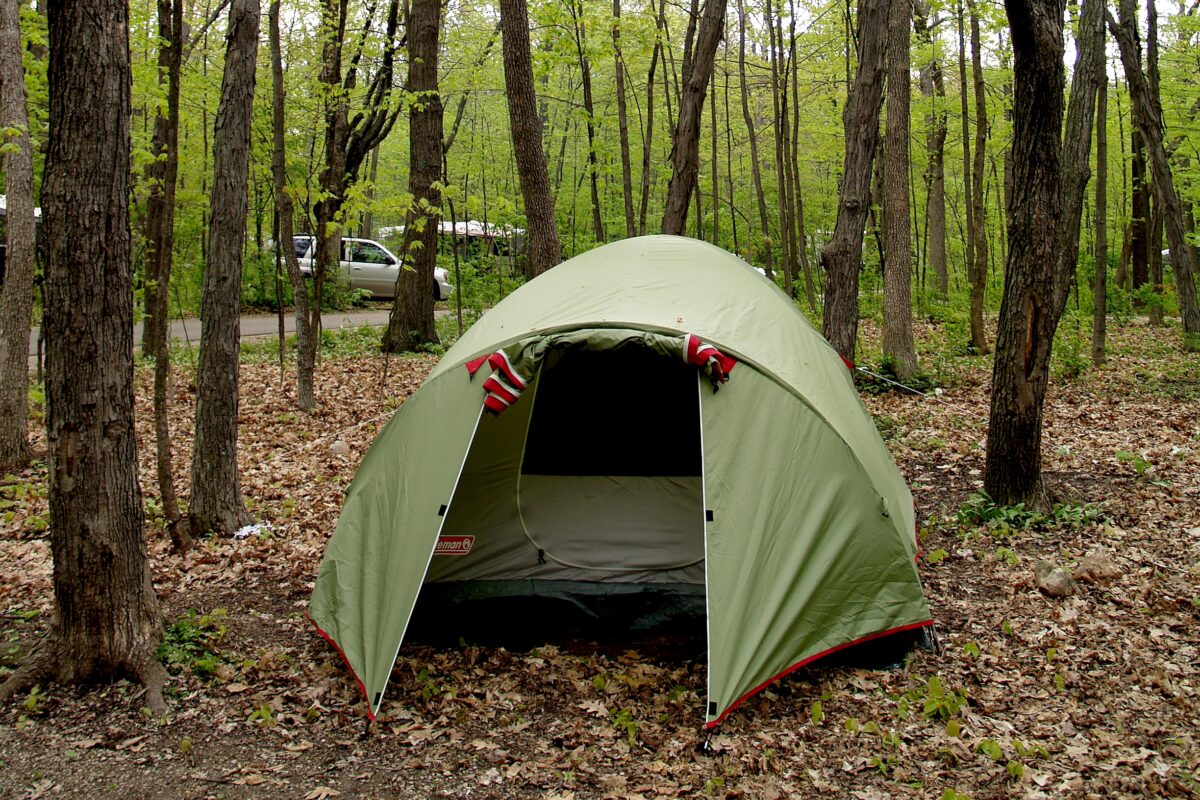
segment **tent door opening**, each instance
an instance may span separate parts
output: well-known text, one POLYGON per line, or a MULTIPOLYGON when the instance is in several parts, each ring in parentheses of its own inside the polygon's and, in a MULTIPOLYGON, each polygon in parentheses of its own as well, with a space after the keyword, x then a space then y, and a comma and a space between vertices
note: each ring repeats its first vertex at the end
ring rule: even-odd
POLYGON ((699 399, 696 368, 634 345, 617 349, 600 351, 572 350, 550 353, 540 371, 517 479, 517 508, 523 532, 544 558, 578 570, 639 572, 676 570, 704 562, 703 456, 701 451, 699 399))

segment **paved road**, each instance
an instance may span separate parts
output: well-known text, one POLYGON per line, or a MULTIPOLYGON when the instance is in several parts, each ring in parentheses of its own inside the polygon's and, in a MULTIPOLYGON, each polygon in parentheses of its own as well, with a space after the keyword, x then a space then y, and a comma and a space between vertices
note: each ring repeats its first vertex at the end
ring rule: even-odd
MULTIPOLYGON (((328 330, 358 327, 365 325, 376 326, 387 325, 389 310, 360 309, 341 312, 329 312, 323 315, 323 329, 328 330)), ((240 316, 240 330, 242 339, 277 335, 278 319, 276 315, 264 314, 253 314, 240 316)), ((198 346, 201 328, 200 319, 172 320, 171 335, 173 339, 191 343, 198 346)), ((36 327, 31 330, 29 355, 35 358, 38 332, 36 327)), ((289 312, 285 317, 285 331, 293 334, 295 327, 295 317, 289 312)), ((140 345, 142 334, 142 323, 134 323, 134 342, 136 348, 140 345)), ((450 313, 447 309, 437 309, 434 314, 439 317, 450 313)))

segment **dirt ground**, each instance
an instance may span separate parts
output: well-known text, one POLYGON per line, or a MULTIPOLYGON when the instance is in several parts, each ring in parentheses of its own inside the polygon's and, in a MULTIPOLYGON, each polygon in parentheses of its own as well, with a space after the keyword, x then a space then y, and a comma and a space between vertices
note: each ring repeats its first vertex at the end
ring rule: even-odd
MULTIPOLYGON (((941 381, 940 393, 863 396, 912 489, 922 530, 922 575, 943 647, 940 655, 915 649, 898 669, 817 664, 772 686, 737 710, 700 751, 705 665, 692 657, 704 644, 659 647, 653 642, 552 643, 522 652, 481 646, 403 647, 381 715, 368 729, 357 686, 303 614, 345 488, 375 433, 435 364, 433 357, 328 359, 319 369, 317 413, 298 414, 276 365, 250 364, 243 367, 240 455, 246 500, 265 528, 249 537, 205 540, 183 557, 171 555, 156 512, 148 370, 138 373, 140 454, 154 577, 167 625, 168 717, 155 720, 143 709, 139 686, 123 683, 87 690, 48 685, 0 709, 0 797, 398 798, 921 797, 1200 797, 1200 357, 1179 353, 1177 333, 1132 324, 1112 332, 1110 364, 1051 385, 1044 448, 1048 485, 1063 506, 1050 515, 984 508, 970 498, 981 485, 990 375, 987 359, 939 354, 940 330, 923 331, 924 363, 941 381), (1034 565, 1044 559, 1077 572, 1078 592, 1053 598, 1035 587, 1034 565), (1117 574, 1085 579, 1098 558, 1117 574)), ((0 665, 11 667, 46 628, 52 612, 44 468, 35 468, 0 483, 0 665)), ((178 486, 186 494, 193 387, 185 367, 174 382, 174 439, 178 486)), ((1068 357, 1055 363, 1058 376, 1080 366, 1068 357)))

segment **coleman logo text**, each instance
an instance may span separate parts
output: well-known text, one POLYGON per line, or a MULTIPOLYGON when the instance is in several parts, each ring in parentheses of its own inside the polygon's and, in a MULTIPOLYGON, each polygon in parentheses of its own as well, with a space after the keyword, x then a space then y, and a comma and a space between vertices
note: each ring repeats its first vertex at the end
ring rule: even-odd
POLYGON ((440 536, 435 547, 434 555, 466 555, 471 551, 475 537, 466 535, 454 536, 445 536, 440 536))

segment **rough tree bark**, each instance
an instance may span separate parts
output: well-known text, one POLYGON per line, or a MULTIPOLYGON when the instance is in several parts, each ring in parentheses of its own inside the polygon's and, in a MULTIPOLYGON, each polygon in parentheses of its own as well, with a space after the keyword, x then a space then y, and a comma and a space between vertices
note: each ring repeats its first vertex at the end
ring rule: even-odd
POLYGON ((699 145, 701 118, 707 89, 713 70, 718 42, 723 31, 726 0, 706 0, 694 50, 687 66, 672 147, 672 176, 669 183, 662 225, 663 233, 683 235, 688 211, 689 200, 697 181, 699 162, 699 145))
POLYGON ((301 411, 312 411, 315 407, 313 380, 315 347, 313 343, 314 333, 310 317, 308 289, 292 244, 294 235, 294 204, 287 190, 285 135, 285 96, 279 22, 280 0, 272 0, 269 7, 269 38, 272 78, 272 173, 279 235, 277 245, 281 252, 293 294, 297 340, 296 353, 297 405, 301 411))
POLYGON ((1096 136, 1095 239, 1095 276, 1093 290, 1093 324, 1091 348, 1093 364, 1100 367, 1106 359, 1106 321, 1108 246, 1107 235, 1107 87, 1108 81, 1106 75, 1101 78, 1097 95, 1097 107, 1095 124, 1096 136))
MULTIPOLYGON (((945 300, 948 293, 948 275, 946 255, 946 211, 944 158, 947 133, 947 116, 945 107, 945 87, 942 67, 934 50, 928 62, 920 67, 920 86, 922 95, 929 99, 933 107, 925 118, 927 130, 926 145, 928 164, 924 177, 927 196, 927 219, 928 262, 934 273, 934 289, 939 298, 945 300)), ((913 7, 915 31, 924 44, 932 48, 934 44, 933 31, 935 24, 930 22, 928 4, 925 0, 915 0, 913 7)))
POLYGON ((1059 317, 1063 312, 1076 271, 1079 250, 1080 226, 1087 184, 1090 178, 1089 157, 1097 91, 1104 76, 1104 49, 1105 41, 1103 0, 1083 0, 1075 42, 1076 54, 1063 139, 1062 166, 1062 216, 1059 230, 1058 265, 1054 289, 1054 314, 1059 317))
POLYGON ((1105 10, 1110 31, 1121 51, 1121 60, 1133 105, 1134 121, 1145 144, 1151 172, 1154 197, 1163 216, 1163 225, 1171 252, 1171 265, 1175 271, 1175 287, 1180 299, 1180 314, 1183 319, 1183 332, 1191 347, 1200 348, 1200 342, 1192 343, 1194 338, 1200 337, 1200 303, 1196 302, 1195 278, 1192 274, 1193 253, 1183 229, 1183 213, 1163 141, 1163 115, 1158 113, 1139 61, 1136 19, 1138 8, 1129 0, 1120 0, 1121 24, 1105 10))
POLYGON ((1118 44, 1127 84, 1133 104, 1133 116, 1145 144, 1153 180, 1152 185, 1156 201, 1161 211, 1171 254, 1185 337, 1200 336, 1200 305, 1197 301, 1196 288, 1192 271, 1193 255, 1184 230, 1181 205, 1174 186, 1172 172, 1163 142, 1164 136, 1161 114, 1157 113, 1151 92, 1139 63, 1136 35, 1136 4, 1127 0, 1121 0, 1119 8, 1121 17, 1120 24, 1106 11, 1108 27, 1118 44))
POLYGON ((537 113, 532 68, 528 14, 524 0, 501 0, 501 22, 504 68, 511 134, 519 181, 523 198, 529 248, 529 273, 531 277, 543 273, 560 262, 562 254, 555 215, 555 201, 550 188, 545 156, 542 146, 542 125, 537 113))
POLYGON ((246 231, 248 173, 260 14, 258 0, 233 0, 230 9, 220 101, 214 125, 214 158, 210 232, 201 311, 202 326, 197 378, 196 422, 189 507, 189 529, 192 534, 231 533, 252 520, 242 501, 237 466, 239 343, 239 319, 243 248, 246 231))
POLYGON ((59 0, 49 18, 49 138, 42 196, 48 245, 44 324, 47 335, 46 414, 49 473, 50 539, 56 609, 48 634, 0 689, 0 702, 45 680, 90 684, 128 676, 147 685, 146 703, 156 714, 165 711, 161 690, 165 672, 154 654, 161 635, 161 618, 148 567, 137 466, 133 384, 133 297, 129 217, 131 71, 128 41, 128 4, 123 0, 59 0))
POLYGON ((743 0, 737 0, 737 10, 739 21, 739 73, 741 90, 741 107, 748 134, 752 177, 755 190, 762 241, 761 245, 767 277, 774 277, 773 249, 770 236, 769 223, 759 157, 756 128, 749 104, 749 87, 747 78, 745 54, 746 50, 746 20, 743 0))
POLYGON ((911 91, 910 76, 910 21, 908 0, 889 0, 887 51, 887 108, 885 137, 884 204, 886 219, 886 254, 884 281, 882 347, 884 357, 891 365, 900 381, 910 380, 916 371, 917 363, 912 330, 911 291, 911 240, 909 187, 910 159, 909 128, 911 91))
POLYGON ((983 76, 980 25, 974 0, 968 0, 970 16, 972 57, 972 68, 976 114, 975 142, 971 197, 970 234, 972 242, 973 261, 969 264, 971 349, 982 355, 990 352, 983 316, 988 270, 988 248, 985 200, 985 160, 988 129, 986 98, 986 89, 983 76))
POLYGON ((32 151, 29 138, 18 0, 0 0, 0 126, 5 132, 3 162, 7 200, 7 255, 5 279, 0 292, 0 472, 19 470, 27 464, 30 456, 28 440, 28 348, 32 311, 35 264, 35 230, 32 151))
POLYGON ((636 224, 633 205, 630 144, 629 140, 627 107, 623 56, 620 41, 621 0, 613 0, 613 12, 612 37, 614 52, 614 62, 620 148, 622 165, 622 186, 627 237, 631 238, 636 235, 636 224))
POLYGON ((864 227, 868 212, 873 161, 879 138, 878 120, 883 93, 885 63, 884 58, 887 27, 887 0, 861 0, 858 9, 859 61, 853 87, 843 113, 845 148, 837 216, 833 236, 821 253, 821 263, 826 272, 825 300, 822 333, 844 359, 854 363, 858 321, 857 297, 864 227))
POLYGON ((1043 408, 1052 343, 1058 321, 1053 300, 1061 208, 1061 136, 1064 92, 1063 31, 1065 0, 1005 0, 1014 54, 1014 124, 1012 146, 1013 181, 1008 220, 1009 249, 997 333, 984 481, 984 489, 998 505, 1022 503, 1042 505, 1041 450, 1043 408))
POLYGON ((438 57, 441 22, 441 0, 412 0, 407 27, 409 58, 408 92, 415 102, 410 107, 410 174, 409 189, 415 202, 406 220, 404 242, 401 254, 402 264, 387 328, 382 341, 383 350, 393 353, 410 351, 439 341, 434 322, 433 284, 442 196, 438 187, 442 175, 443 107, 438 86, 438 57))

